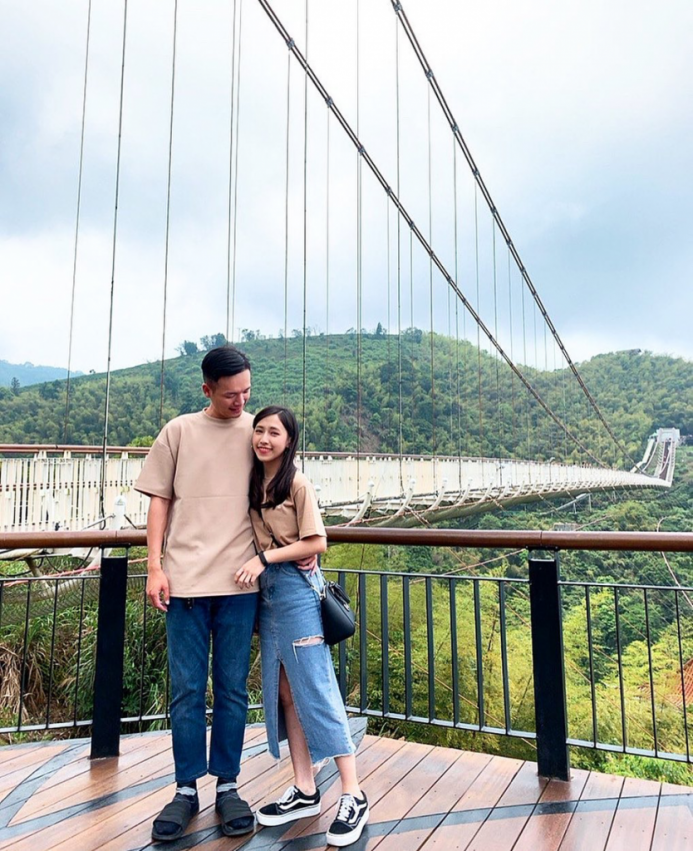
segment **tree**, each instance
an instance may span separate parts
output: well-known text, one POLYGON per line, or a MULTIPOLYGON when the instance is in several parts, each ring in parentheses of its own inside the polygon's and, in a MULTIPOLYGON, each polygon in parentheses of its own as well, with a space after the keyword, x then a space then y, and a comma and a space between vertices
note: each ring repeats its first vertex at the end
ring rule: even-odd
POLYGON ((193 341, 185 340, 177 346, 177 350, 182 357, 192 355, 198 353, 199 350, 197 344, 193 341))
POLYGON ((154 438, 150 435, 144 435, 142 436, 138 436, 132 439, 128 445, 135 447, 151 447, 154 442, 154 438))
POLYGON ((209 351, 212 349, 226 345, 227 339, 223 333, 220 332, 212 335, 203 336, 200 340, 202 350, 209 351))
POLYGON ((51 400, 57 399, 60 394, 60 381, 52 381, 54 382, 49 382, 39 385, 39 394, 42 399, 51 400))
POLYGON ((15 396, 19 395, 20 383, 16 376, 11 379, 11 388, 12 392, 15 396))

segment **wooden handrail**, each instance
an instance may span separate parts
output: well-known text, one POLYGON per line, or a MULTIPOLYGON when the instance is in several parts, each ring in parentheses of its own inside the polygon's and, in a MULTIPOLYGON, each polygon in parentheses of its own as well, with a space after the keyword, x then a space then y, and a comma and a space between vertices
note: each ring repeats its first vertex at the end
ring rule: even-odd
MULTIPOLYGON (((458 547, 570 550, 693 552, 693 533, 562 531, 524 530, 483 530, 364 528, 333 526, 327 528, 328 543, 336 543, 458 547)), ((94 530, 50 532, 0 532, 0 549, 69 549, 75 547, 117 547, 146 545, 146 534, 144 530, 124 529, 115 531, 94 530)))

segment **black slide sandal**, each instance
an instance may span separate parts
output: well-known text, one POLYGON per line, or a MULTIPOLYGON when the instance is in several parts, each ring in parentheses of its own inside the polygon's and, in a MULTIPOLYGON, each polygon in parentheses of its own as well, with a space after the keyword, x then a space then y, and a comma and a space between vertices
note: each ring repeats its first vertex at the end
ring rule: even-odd
POLYGON ((248 804, 238 796, 238 792, 234 790, 217 795, 215 810, 220 816, 222 832, 227 836, 241 835, 253 831, 255 824, 254 815, 248 804))
POLYGON ((181 837, 187 828, 191 820, 199 812, 199 804, 196 798, 187 800, 188 796, 176 795, 173 801, 165 806, 153 824, 152 838, 157 841, 172 841, 181 837), (160 822, 170 822, 178 827, 174 833, 160 833, 156 826, 160 822))

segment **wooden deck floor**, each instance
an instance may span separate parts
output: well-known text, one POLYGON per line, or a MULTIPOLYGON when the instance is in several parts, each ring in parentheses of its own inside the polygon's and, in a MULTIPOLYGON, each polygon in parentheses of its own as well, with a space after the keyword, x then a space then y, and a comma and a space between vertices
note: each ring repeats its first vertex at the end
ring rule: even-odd
MULTIPOLYGON (((693 789, 576 770, 570 783, 540 780, 533 763, 394 740, 364 736, 358 752, 360 775, 371 804, 371 820, 359 843, 350 847, 364 851, 452 851, 464 849, 483 851, 551 851, 555 849, 679 851, 693 848, 693 789)), ((0 749, 0 849, 19 851, 132 851, 147 848, 225 850, 302 851, 325 848, 325 832, 334 815, 339 789, 333 764, 323 769, 318 777, 323 796, 323 815, 277 828, 259 830, 251 837, 228 839, 219 832, 213 807, 214 779, 207 778, 199 784, 202 808, 183 840, 153 847, 150 838, 151 820, 171 797, 173 776, 169 733, 123 737, 120 758, 90 763, 88 741, 13 746, 0 749)), ((291 779, 286 758, 277 765, 265 750, 263 727, 249 727, 246 738, 241 790, 253 806, 276 799, 291 779)))

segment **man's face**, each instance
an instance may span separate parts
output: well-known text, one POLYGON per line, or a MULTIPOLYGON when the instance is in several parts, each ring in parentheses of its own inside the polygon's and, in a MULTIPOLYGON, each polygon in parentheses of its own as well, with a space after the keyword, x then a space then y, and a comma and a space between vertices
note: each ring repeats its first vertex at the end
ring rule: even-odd
POLYGON ((251 387, 251 375, 249 369, 235 375, 222 377, 214 384, 203 383, 202 387, 204 394, 210 401, 210 405, 207 410, 208 415, 220 419, 230 419, 239 417, 242 413, 250 395, 251 387))

